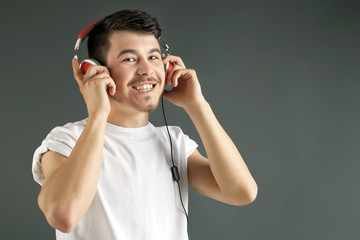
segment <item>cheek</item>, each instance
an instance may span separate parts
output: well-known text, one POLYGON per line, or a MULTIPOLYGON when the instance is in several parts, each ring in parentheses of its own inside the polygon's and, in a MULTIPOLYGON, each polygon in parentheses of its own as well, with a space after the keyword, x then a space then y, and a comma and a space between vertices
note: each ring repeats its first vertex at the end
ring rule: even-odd
POLYGON ((122 84, 120 83, 125 82, 125 79, 127 79, 129 75, 128 71, 123 70, 119 68, 115 68, 117 69, 109 69, 111 74, 112 79, 114 80, 116 84, 122 84))
POLYGON ((162 80, 166 79, 165 78, 165 65, 161 64, 160 63, 158 67, 157 65, 157 69, 158 75, 161 79, 162 80))

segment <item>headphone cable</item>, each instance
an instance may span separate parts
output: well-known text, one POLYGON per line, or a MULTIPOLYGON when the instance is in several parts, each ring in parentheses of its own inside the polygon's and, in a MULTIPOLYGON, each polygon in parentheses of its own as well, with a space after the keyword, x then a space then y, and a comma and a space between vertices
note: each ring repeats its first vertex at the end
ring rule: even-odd
POLYGON ((170 149, 172 165, 171 170, 174 182, 175 181, 176 181, 178 186, 180 199, 182 207, 186 216, 187 222, 188 225, 189 223, 189 221, 188 214, 185 208, 182 197, 180 185, 179 180, 180 180, 180 176, 178 170, 178 169, 175 165, 173 157, 172 142, 172 140, 168 126, 165 114, 164 105, 163 96, 161 96, 162 110, 164 120, 167 132, 169 137, 170 143, 170 149))

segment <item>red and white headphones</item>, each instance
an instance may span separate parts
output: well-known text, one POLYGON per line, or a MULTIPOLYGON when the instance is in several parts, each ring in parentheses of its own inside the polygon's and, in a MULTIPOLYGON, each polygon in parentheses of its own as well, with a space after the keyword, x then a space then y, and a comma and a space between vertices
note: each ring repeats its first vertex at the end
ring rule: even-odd
MULTIPOLYGON (((93 26, 102 20, 103 19, 99 19, 88 26, 80 33, 77 39, 74 49, 74 57, 76 54, 76 56, 82 42, 85 40, 93 26)), ((94 59, 89 59, 89 58, 84 60, 80 63, 79 67, 82 73, 85 74, 88 69, 91 65, 101 65, 100 62, 94 59)), ((162 57, 164 57, 170 54, 170 50, 168 45, 163 41, 159 37, 158 41, 166 53, 164 54, 163 52, 162 57)), ((172 69, 173 65, 173 63, 169 62, 165 65, 165 72, 167 73, 172 69)))
MULTIPOLYGON (((79 49, 82 42, 84 41, 95 24, 102 20, 103 19, 101 19, 94 22, 85 28, 79 35, 76 42, 74 49, 74 55, 77 55, 77 53, 79 49)), ((93 59, 84 59, 80 64, 80 66, 79 66, 82 73, 85 74, 88 68, 92 65, 101 65, 97 60, 93 59)))

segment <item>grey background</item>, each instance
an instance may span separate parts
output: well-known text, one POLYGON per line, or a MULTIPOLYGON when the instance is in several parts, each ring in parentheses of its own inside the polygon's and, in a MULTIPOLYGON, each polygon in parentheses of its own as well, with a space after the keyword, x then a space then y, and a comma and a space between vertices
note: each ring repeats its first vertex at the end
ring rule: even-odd
MULTIPOLYGON (((142 9, 157 17, 163 29, 163 37, 171 47, 173 54, 182 56, 188 68, 196 69, 203 91, 219 120, 238 147, 258 183, 259 193, 255 203, 242 207, 229 206, 201 196, 192 190, 190 197, 190 218, 189 233, 190 239, 356 239, 359 235, 360 207, 359 172, 360 115, 359 78, 360 4, 356 1, 194 1, 21 1, 1 2, 1 102, 1 202, 0 239, 55 239, 54 231, 47 223, 37 205, 37 197, 40 187, 32 180, 31 163, 34 150, 53 127, 86 117, 86 109, 72 74, 71 62, 75 40, 80 31, 90 23, 120 9, 142 9)), ((171 125, 180 125, 187 134, 200 143, 197 133, 184 111, 166 103, 168 120, 171 125)), ((158 110, 150 116, 155 126, 164 123, 158 110)), ((86 58, 85 52, 80 58, 86 58)))

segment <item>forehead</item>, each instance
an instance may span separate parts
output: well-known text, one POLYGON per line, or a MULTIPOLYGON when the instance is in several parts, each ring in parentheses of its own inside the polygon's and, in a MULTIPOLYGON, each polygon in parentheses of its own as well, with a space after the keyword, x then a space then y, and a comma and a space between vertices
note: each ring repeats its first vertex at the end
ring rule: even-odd
POLYGON ((159 42, 155 37, 154 35, 150 34, 139 33, 139 32, 120 30, 122 31, 115 31, 110 34, 109 39, 110 48, 108 49, 111 51, 120 51, 124 49, 132 49, 140 51, 141 50, 145 50, 155 48, 160 48, 159 42))

